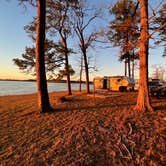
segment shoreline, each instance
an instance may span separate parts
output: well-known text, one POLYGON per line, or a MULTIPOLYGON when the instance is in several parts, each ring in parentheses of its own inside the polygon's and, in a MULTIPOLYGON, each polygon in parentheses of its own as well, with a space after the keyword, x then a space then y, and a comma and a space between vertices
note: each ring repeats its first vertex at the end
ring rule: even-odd
MULTIPOLYGON (((36 97, 37 93, 37 92, 33 93, 23 94, 19 94, 5 95, 0 95, 0 97, 7 97, 22 96, 28 96, 35 95, 36 97)), ((48 92, 49 96, 53 94, 55 95, 56 93, 58 96, 62 95, 69 96, 67 95, 68 91, 64 90, 65 91, 56 91, 48 92)), ((72 94, 73 93, 71 96, 74 94, 76 94, 81 93, 79 94, 84 93, 85 93, 86 90, 82 90, 81 92, 78 90, 72 90, 72 94)))
MULTIPOLYGON (((0 79, 0 81, 14 81, 27 82, 36 82, 36 80, 30 79, 25 80, 15 79, 0 79)), ((47 83, 66 83, 66 80, 47 80, 47 83)), ((74 83, 78 84, 81 82, 73 80, 70 82, 73 83, 74 85, 74 83)), ((82 81, 81 84, 86 84, 86 81, 82 81)), ((90 80, 89 84, 93 84, 92 80, 91 82, 90 80)))

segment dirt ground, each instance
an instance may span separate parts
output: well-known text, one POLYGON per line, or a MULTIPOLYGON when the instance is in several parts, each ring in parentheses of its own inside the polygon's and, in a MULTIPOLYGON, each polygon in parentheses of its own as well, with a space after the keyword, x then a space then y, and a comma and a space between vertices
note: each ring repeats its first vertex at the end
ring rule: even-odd
POLYGON ((74 92, 74 95, 67 97, 65 101, 61 101, 60 97, 65 95, 65 91, 60 93, 50 93, 50 100, 53 108, 54 108, 53 112, 40 114, 37 108, 36 98, 35 94, 30 95, 0 96, 0 166, 37 165, 70 166, 124 166, 140 165, 145 166, 162 166, 166 165, 166 98, 157 99, 153 98, 151 99, 154 110, 153 112, 140 113, 133 110, 133 106, 136 104, 137 92, 117 93, 110 93, 106 98, 96 95, 95 99, 93 94, 88 96, 84 93, 74 92))

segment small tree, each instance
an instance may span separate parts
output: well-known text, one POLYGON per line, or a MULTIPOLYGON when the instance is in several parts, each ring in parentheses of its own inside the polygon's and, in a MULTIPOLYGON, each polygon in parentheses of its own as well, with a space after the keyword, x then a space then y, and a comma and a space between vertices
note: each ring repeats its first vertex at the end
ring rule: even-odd
POLYGON ((80 1, 74 9, 73 7, 74 13, 74 20, 73 24, 74 30, 79 40, 79 47, 81 51, 81 53, 83 57, 85 70, 86 82, 86 92, 89 93, 90 93, 89 82, 89 69, 88 62, 87 51, 90 46, 92 46, 93 40, 94 42, 97 37, 98 33, 94 31, 92 32, 91 30, 88 34, 87 31, 87 29, 90 24, 98 17, 99 17, 100 12, 97 10, 91 9, 91 12, 89 12, 90 8, 89 10, 86 3, 86 1, 80 1))
MULTIPOLYGON (((53 41, 49 40, 46 40, 45 43, 45 63, 47 77, 50 79, 52 78, 56 78, 59 73, 57 73, 57 69, 58 69, 64 65, 64 58, 57 50, 58 45, 56 45, 53 41)), ((13 59, 15 65, 17 65, 21 71, 25 72, 26 74, 30 74, 34 76, 36 76, 35 63, 36 65, 35 48, 36 50, 35 46, 31 46, 33 47, 26 47, 25 49, 25 53, 22 54, 22 58, 17 58, 13 59)))
POLYGON ((66 72, 65 73, 67 78, 68 94, 69 95, 73 94, 72 93, 71 91, 70 74, 70 68, 68 56, 69 56, 70 50, 68 47, 67 39, 71 34, 71 29, 69 13, 70 13, 71 5, 73 2, 74 1, 58 0, 49 0, 47 3, 47 9, 48 7, 47 14, 47 22, 49 29, 50 30, 52 34, 58 33, 59 37, 59 42, 63 49, 62 49, 65 60, 65 68, 66 72))

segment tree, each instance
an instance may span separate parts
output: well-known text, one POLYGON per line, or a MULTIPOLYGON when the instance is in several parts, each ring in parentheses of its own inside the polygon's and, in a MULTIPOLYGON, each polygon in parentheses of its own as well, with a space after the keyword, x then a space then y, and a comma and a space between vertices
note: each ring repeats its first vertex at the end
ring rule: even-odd
POLYGON ((140 6, 140 30, 141 28, 140 37, 140 73, 139 88, 137 100, 137 103, 135 107, 135 110, 143 112, 146 111, 151 111, 153 110, 151 105, 150 102, 149 96, 148 81, 148 56, 149 38, 149 34, 148 30, 149 26, 148 19, 148 0, 139 0, 140 6))
POLYGON ((70 68, 68 56, 69 56, 70 50, 68 47, 67 39, 71 33, 71 28, 69 14, 71 7, 72 1, 61 0, 49 0, 47 3, 47 9, 48 7, 47 14, 47 23, 49 27, 52 34, 58 33, 59 35, 59 42, 62 48, 62 50, 65 60, 65 68, 66 72, 65 73, 67 78, 68 94, 69 95, 73 94, 72 93, 71 91, 70 74, 70 68))
POLYGON ((137 4, 131 0, 121 0, 111 7, 110 12, 111 14, 115 16, 115 19, 110 22, 110 24, 108 34, 108 38, 113 45, 116 46, 120 47, 120 55, 119 59, 120 61, 124 61, 125 65, 125 77, 127 74, 127 63, 128 65, 128 76, 131 77, 131 71, 130 66, 131 60, 135 60, 133 59, 137 57, 132 53, 137 49, 138 45, 139 34, 138 27, 139 16, 137 10, 136 12, 137 4))
POLYGON ((45 27, 46 9, 46 0, 38 0, 37 3, 38 11, 36 33, 36 71, 37 87, 38 93, 37 91, 38 97, 38 106, 40 110, 40 112, 46 112, 50 109, 50 105, 48 93, 47 86, 45 70, 44 56, 44 52, 45 32, 45 27))
MULTIPOLYGON (((45 40, 45 47, 44 45, 45 51, 45 57, 44 55, 45 62, 46 74, 49 79, 54 78, 55 78, 60 75, 59 74, 57 71, 57 69, 58 69, 64 65, 64 57, 60 54, 57 51, 58 44, 57 46, 53 41, 49 40, 45 40)), ((34 76, 36 76, 35 63, 36 65, 35 49, 37 48, 34 46, 30 47, 26 47, 25 49, 25 53, 22 54, 22 58, 17 58, 13 59, 15 65, 17 65, 21 71, 25 72, 26 74, 30 74, 34 76)))
MULTIPOLYGON (((86 82, 86 93, 90 93, 89 82, 89 67, 88 62, 87 51, 90 46, 92 46, 93 40, 94 42, 97 37, 97 35, 98 33, 94 31, 89 32, 89 34, 86 32, 87 28, 90 24, 93 21, 98 17, 99 17, 100 12, 96 10, 94 12, 94 9, 89 9, 86 5, 86 1, 79 1, 77 5, 73 10, 74 10, 74 20, 73 24, 74 30, 79 40, 79 46, 83 57, 85 70, 86 82), (87 12, 92 11, 89 13, 87 12)), ((81 72, 82 74, 82 71, 81 72)))
POLYGON ((166 56, 166 25, 165 27, 166 21, 166 2, 159 11, 159 12, 154 15, 158 15, 153 18, 153 28, 151 29, 155 30, 153 31, 158 30, 158 33, 159 39, 160 40, 156 41, 156 45, 157 44, 163 43, 165 48, 164 49, 163 57, 166 56))
POLYGON ((47 86, 45 69, 44 56, 44 51, 45 33, 45 27, 46 9, 46 0, 38 0, 37 2, 34 0, 18 0, 21 2, 19 3, 28 2, 33 5, 36 6, 36 2, 37 4, 37 12, 36 31, 36 50, 35 54, 36 58, 36 73, 37 87, 38 103, 38 107, 41 113, 49 111, 51 107, 50 105, 48 93, 47 86))
MULTIPOLYGON (((75 73, 72 67, 69 63, 68 57, 70 53, 73 53, 72 49, 68 48, 67 38, 71 35, 70 21, 69 18, 69 13, 71 6, 75 1, 73 0, 68 1, 62 0, 64 1, 56 0, 48 0, 47 2, 46 25, 47 38, 50 37, 55 37, 55 40, 59 40, 56 44, 56 55, 52 56, 53 60, 56 56, 56 61, 52 60, 57 64, 55 64, 46 62, 46 67, 47 72, 51 70, 47 70, 51 66, 55 66, 50 69, 55 72, 56 66, 60 68, 59 73, 57 73, 57 79, 62 79, 64 76, 67 77, 68 94, 71 95, 71 90, 70 75, 72 75, 75 73), (58 66, 56 65, 58 65, 57 61, 62 65, 58 66), (58 39, 57 35, 58 33, 59 37, 58 39), (62 67, 65 66, 64 68, 62 67)), ((36 33, 35 35, 36 18, 34 18, 34 20, 28 25, 24 27, 25 30, 32 39, 32 42, 35 38, 36 33)), ((47 49, 45 59, 48 58, 47 53, 47 49)), ((52 74, 54 74, 53 71, 52 74)))

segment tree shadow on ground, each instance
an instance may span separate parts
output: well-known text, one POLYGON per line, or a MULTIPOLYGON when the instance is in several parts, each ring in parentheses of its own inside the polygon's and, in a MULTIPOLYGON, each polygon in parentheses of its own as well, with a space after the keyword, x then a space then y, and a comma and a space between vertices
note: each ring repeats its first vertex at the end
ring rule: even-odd
POLYGON ((153 109, 154 107, 154 111, 162 110, 166 110, 166 105, 162 105, 158 106, 154 106, 153 109))
POLYGON ((126 107, 130 107, 134 105, 135 105, 135 103, 131 103, 119 104, 115 104, 112 103, 108 104, 102 104, 98 105, 84 106, 70 106, 70 103, 67 108, 65 107, 61 107, 61 105, 53 107, 52 108, 49 112, 50 113, 61 112, 65 112, 77 110, 82 111, 82 110, 93 111, 101 110, 102 109, 107 108, 109 109, 117 107, 117 108, 126 107))

